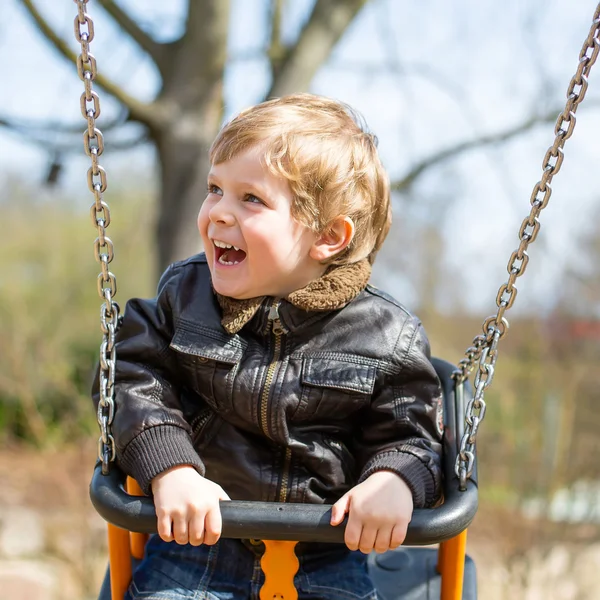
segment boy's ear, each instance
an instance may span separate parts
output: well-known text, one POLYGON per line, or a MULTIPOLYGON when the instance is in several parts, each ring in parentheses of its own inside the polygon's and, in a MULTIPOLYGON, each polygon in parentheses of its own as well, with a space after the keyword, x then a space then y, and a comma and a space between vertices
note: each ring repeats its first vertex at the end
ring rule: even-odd
POLYGON ((338 216, 327 229, 314 243, 310 251, 310 257, 320 262, 324 261, 339 253, 349 245, 353 238, 355 230, 354 224, 351 218, 346 216, 338 216))

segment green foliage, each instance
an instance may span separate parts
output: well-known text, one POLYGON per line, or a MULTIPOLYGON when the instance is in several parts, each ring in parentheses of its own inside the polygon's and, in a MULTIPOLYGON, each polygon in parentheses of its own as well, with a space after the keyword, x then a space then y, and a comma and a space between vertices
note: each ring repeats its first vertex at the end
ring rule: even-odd
MULTIPOLYGON (((99 267, 94 258, 93 242, 97 234, 87 209, 93 200, 91 194, 77 203, 59 192, 43 195, 19 182, 8 182, 2 191, 2 250, 0 254, 0 382, 0 438, 22 438, 40 445, 93 431, 96 426, 89 391, 101 338, 99 320, 101 300, 98 295, 96 283, 99 267)), ((153 215, 148 197, 111 190, 107 200, 111 207, 112 221, 107 231, 115 246, 115 259, 110 265, 118 280, 117 300, 122 306, 130 295, 152 295, 154 258, 152 249, 153 215)))

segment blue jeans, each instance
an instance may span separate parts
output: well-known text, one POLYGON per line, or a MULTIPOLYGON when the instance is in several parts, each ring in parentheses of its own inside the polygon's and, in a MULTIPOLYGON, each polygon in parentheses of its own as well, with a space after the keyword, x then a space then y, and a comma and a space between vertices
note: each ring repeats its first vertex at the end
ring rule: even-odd
MULTIPOLYGON (((248 541, 222 539, 214 546, 179 545, 174 542, 167 543, 154 534, 146 545, 146 556, 134 573, 130 587, 125 596, 125 600, 143 599, 148 600, 257 600, 264 578, 259 562, 265 548, 262 543, 254 545, 248 541)), ((367 571, 367 556, 359 552, 352 552, 340 544, 307 544, 299 543, 296 548, 300 566, 294 580, 300 600, 310 599, 353 600, 377 600, 376 592, 367 571)))

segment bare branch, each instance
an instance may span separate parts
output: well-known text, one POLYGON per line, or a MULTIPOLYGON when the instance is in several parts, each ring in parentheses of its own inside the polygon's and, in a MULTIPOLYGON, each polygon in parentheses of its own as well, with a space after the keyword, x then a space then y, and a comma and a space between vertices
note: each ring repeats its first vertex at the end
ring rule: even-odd
POLYGON ((168 67, 167 58, 168 46, 155 41, 151 36, 141 29, 137 23, 113 0, 99 0, 99 3, 104 9, 131 38, 137 43, 139 47, 153 59, 162 75, 168 67))
POLYGON ((366 0, 317 0, 307 24, 303 28, 295 45, 287 50, 285 57, 279 66, 275 65, 272 84, 266 97, 279 96, 293 92, 306 91, 318 69, 326 60, 335 45, 356 15, 366 2, 366 0))
POLYGON ((271 0, 271 22, 272 26, 271 31, 271 46, 275 43, 281 43, 281 30, 283 15, 283 0, 271 0))
MULTIPOLYGON (((78 123, 69 124, 51 121, 39 121, 29 120, 25 121, 11 117, 4 116, 0 115, 0 127, 4 127, 16 131, 23 132, 27 131, 69 135, 82 134, 86 127, 85 123, 81 121, 78 123)), ((127 114, 124 109, 118 117, 111 121, 104 121, 101 128, 102 133, 121 127, 127 120, 127 114)))
MULTIPOLYGON (((201 1, 189 1, 185 33, 178 41, 173 43, 174 55, 169 73, 165 77, 162 95, 164 99, 176 98, 177 110, 188 110, 200 112, 208 106, 214 106, 220 113, 222 109, 222 89, 223 73, 227 58, 227 43, 229 20, 229 2, 225 0, 203 0, 201 1)), ((220 123, 220 115, 215 120, 220 123)))
MULTIPOLYGON (((465 141, 440 151, 424 159, 416 165, 404 176, 400 179, 391 183, 392 190, 403 191, 411 187, 419 176, 426 170, 449 159, 453 158, 470 150, 507 141, 520 135, 530 130, 539 124, 555 122, 558 116, 562 111, 564 107, 560 107, 538 116, 534 116, 519 124, 505 131, 479 137, 465 141)), ((586 107, 598 106, 600 101, 588 101, 586 107)))
MULTIPOLYGON (((0 127, 4 127, 30 142, 34 142, 50 154, 57 155, 83 153, 81 140, 82 128, 75 129, 71 126, 52 124, 41 126, 32 123, 24 124, 0 116, 0 127), (56 134, 71 136, 76 143, 56 143, 56 134)), ((147 131, 132 140, 105 140, 105 145, 111 152, 131 149, 151 141, 147 131)), ((103 127, 103 132, 119 127, 123 122, 112 121, 108 127, 103 127)))
MULTIPOLYGON (((200 54, 190 54, 186 63, 193 56, 198 70, 204 68, 205 72, 213 76, 220 75, 224 67, 227 53, 227 41, 229 25, 229 2, 221 0, 205 0, 201 2, 189 2, 186 31, 183 38, 183 46, 186 54, 197 50, 200 54)), ((189 71, 191 65, 187 64, 185 70, 189 71)))
POLYGON ((286 49, 283 45, 281 39, 281 30, 283 11, 283 0, 271 0, 270 9, 270 20, 271 24, 270 41, 268 55, 272 66, 272 70, 274 74, 278 72, 280 66, 286 55, 286 49))
MULTIPOLYGON (((155 121, 158 115, 154 105, 144 103, 126 93, 119 85, 100 74, 97 74, 95 81, 110 94, 126 106, 130 114, 130 118, 150 126, 155 121)), ((69 47, 68 43, 57 34, 37 9, 32 0, 20 0, 35 22, 40 31, 66 59, 75 64, 77 59, 75 54, 69 47)))

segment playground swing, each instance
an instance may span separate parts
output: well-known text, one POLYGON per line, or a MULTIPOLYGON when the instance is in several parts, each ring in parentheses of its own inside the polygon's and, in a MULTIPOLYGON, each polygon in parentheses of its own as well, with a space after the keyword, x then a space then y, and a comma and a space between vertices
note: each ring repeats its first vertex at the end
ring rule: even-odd
MULTIPOLYGON (((514 303, 517 294, 516 279, 524 273, 529 262, 528 247, 537 237, 540 227, 539 216, 550 200, 552 178, 562 167, 564 143, 572 136, 576 121, 575 113, 587 90, 589 73, 600 52, 600 6, 598 2, 590 30, 580 52, 578 68, 567 89, 567 102, 556 123, 554 141, 543 158, 541 180, 535 184, 530 198, 531 210, 519 229, 519 246, 511 255, 507 268, 509 276, 497 293, 497 312, 483 321, 482 334, 477 335, 456 368, 448 362, 433 358, 433 363, 442 383, 444 399, 444 502, 435 508, 415 510, 405 542, 408 547, 369 557, 370 572, 381 598, 411 600, 476 600, 475 564, 466 554, 466 532, 477 511, 477 484, 476 437, 486 409, 484 394, 493 379, 499 343, 509 327, 504 314, 514 303), (467 379, 476 367, 473 387, 467 379), (439 543, 439 550, 421 547, 439 543)), ((116 446, 109 430, 114 415, 115 337, 120 318, 119 307, 113 299, 117 291, 116 278, 108 269, 115 250, 105 231, 110 222, 110 210, 102 198, 107 186, 106 172, 98 163, 104 147, 102 134, 95 124, 100 112, 99 98, 93 87, 96 72, 96 61, 88 49, 94 35, 93 21, 86 12, 87 0, 74 0, 79 10, 74 22, 75 36, 82 48, 76 64, 78 73, 86 88, 81 98, 81 111, 88 125, 84 133, 84 148, 92 163, 87 173, 88 186, 94 197, 90 215, 98 233, 95 243, 95 255, 102 268, 97 281, 98 292, 103 301, 101 312, 100 383, 98 460, 90 486, 91 499, 97 511, 108 522, 109 568, 98 600, 122 599, 131 579, 132 565, 142 558, 147 534, 156 532, 156 517, 152 500, 142 496, 136 482, 127 477, 113 464, 116 446)), ((265 541, 265 552, 261 561, 266 581, 260 593, 261 599, 294 600, 298 597, 292 581, 299 564, 293 551, 297 541, 343 542, 344 528, 329 526, 329 506, 318 505, 230 501, 221 503, 224 537, 265 541)))

